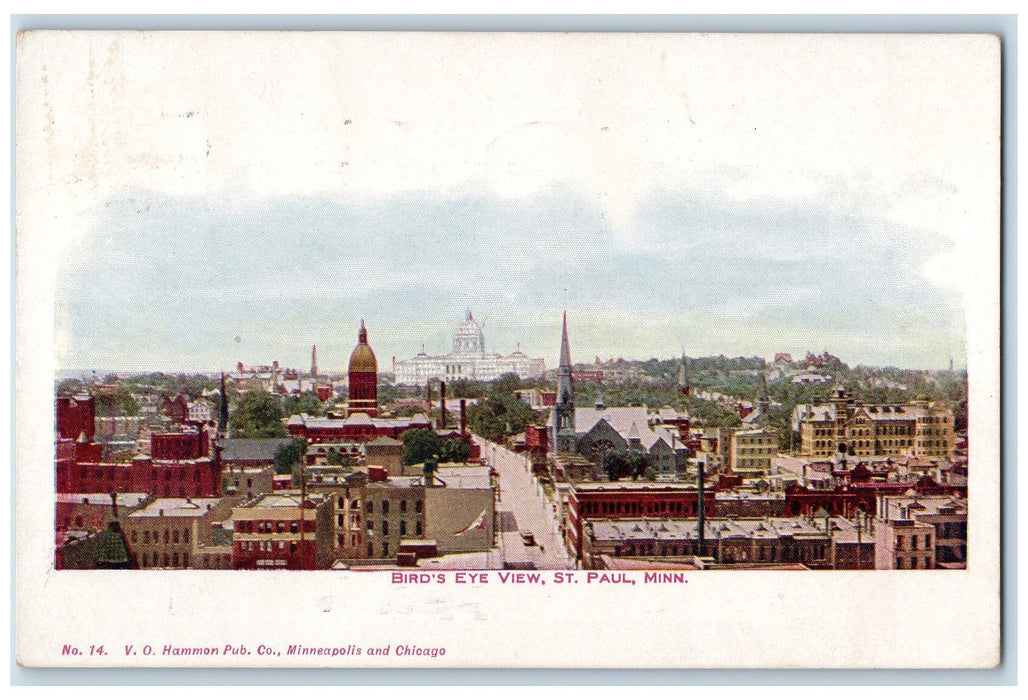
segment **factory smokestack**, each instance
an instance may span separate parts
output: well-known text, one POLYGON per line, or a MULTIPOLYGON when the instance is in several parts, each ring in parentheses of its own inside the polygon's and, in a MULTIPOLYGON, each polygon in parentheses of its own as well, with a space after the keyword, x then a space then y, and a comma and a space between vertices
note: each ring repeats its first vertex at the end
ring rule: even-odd
POLYGON ((462 437, 465 437, 467 434, 467 424, 466 403, 466 399, 461 398, 460 403, 460 429, 462 437))

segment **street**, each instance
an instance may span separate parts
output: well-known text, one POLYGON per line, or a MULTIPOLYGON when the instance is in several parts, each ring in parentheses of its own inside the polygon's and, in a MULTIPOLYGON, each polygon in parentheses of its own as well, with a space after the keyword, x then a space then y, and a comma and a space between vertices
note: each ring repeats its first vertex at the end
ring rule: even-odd
POLYGON ((501 561, 510 568, 531 563, 537 569, 566 569, 571 568, 552 508, 541 487, 531 473, 528 458, 477 436, 473 437, 482 448, 482 455, 486 462, 499 473, 499 495, 496 513, 496 528, 500 536, 500 545, 497 564, 501 561), (531 532, 537 543, 533 546, 526 546, 521 537, 521 531, 531 532))

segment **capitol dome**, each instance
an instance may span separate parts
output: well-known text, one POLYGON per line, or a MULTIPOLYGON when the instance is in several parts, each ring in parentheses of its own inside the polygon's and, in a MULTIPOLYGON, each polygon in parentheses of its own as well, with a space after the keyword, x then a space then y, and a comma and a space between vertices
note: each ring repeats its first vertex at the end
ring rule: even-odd
POLYGON ((457 329, 453 337, 453 352, 456 354, 481 354, 485 352, 484 334, 481 326, 475 321, 471 312, 469 311, 466 318, 457 329))
POLYGON ((375 355, 367 340, 367 332, 362 319, 359 335, 359 340, 358 344, 351 354, 349 365, 349 372, 364 372, 377 373, 377 360, 375 355))

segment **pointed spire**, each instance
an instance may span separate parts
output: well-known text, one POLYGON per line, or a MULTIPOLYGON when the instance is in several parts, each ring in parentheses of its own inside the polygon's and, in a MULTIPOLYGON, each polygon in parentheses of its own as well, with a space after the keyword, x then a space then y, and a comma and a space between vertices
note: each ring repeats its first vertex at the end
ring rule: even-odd
POLYGON ((367 331, 365 325, 364 319, 361 319, 361 324, 359 332, 359 344, 368 344, 367 335, 367 331))
POLYGON ((561 346, 559 363, 561 367, 566 366, 570 368, 571 364, 567 325, 567 314, 565 309, 563 316, 563 325, 561 346))
POLYGON ((221 372, 220 387, 219 412, 218 427, 218 433, 224 435, 227 429, 229 416, 228 407, 228 399, 224 371, 221 372))

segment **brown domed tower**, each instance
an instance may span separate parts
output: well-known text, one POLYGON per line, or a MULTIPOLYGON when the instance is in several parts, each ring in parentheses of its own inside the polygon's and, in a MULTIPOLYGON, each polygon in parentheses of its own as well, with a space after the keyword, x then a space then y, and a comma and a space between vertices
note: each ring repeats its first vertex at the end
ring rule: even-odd
POLYGON ((377 417, 377 360, 374 353, 367 340, 367 331, 362 318, 359 334, 358 344, 351 355, 349 366, 349 387, 348 416, 357 413, 364 413, 371 417, 377 417))

